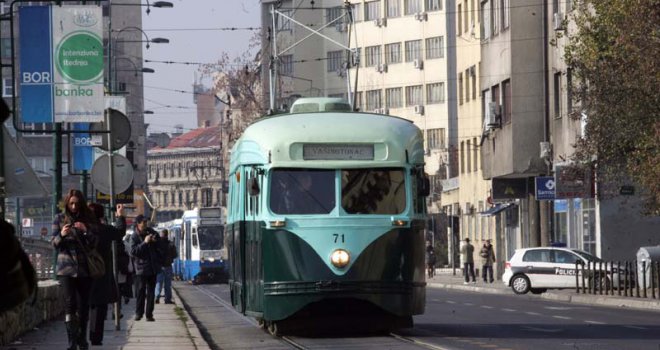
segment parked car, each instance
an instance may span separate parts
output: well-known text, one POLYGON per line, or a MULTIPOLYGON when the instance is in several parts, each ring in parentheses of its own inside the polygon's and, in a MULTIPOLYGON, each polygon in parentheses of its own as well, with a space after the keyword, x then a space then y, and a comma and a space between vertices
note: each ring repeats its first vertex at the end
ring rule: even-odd
MULTIPOLYGON (((548 289, 576 288, 576 274, 582 284, 582 266, 576 272, 576 262, 580 265, 585 265, 590 262, 597 263, 603 262, 600 258, 581 250, 569 248, 551 247, 535 247, 531 248, 517 249, 511 258, 505 265, 505 270, 502 279, 506 286, 510 286, 515 294, 524 294, 530 292, 537 294, 543 293, 548 289)), ((614 267, 613 272, 609 264, 603 264, 603 274, 585 275, 586 283, 594 283, 601 288, 608 288, 613 280, 616 287, 624 278, 623 273, 626 269, 614 267)))

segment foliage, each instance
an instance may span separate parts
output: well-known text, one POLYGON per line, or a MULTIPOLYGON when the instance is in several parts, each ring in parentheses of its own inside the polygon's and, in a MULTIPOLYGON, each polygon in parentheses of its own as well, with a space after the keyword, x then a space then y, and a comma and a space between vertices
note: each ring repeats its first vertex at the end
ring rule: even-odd
POLYGON ((574 97, 580 108, 575 114, 579 117, 586 115, 585 137, 577 141, 575 159, 578 163, 595 165, 598 170, 598 181, 611 190, 610 195, 617 193, 620 185, 627 184, 631 181, 643 187, 647 214, 660 214, 660 95, 658 91, 660 84, 660 0, 583 0, 578 3, 572 17, 576 30, 568 34, 569 41, 565 51, 566 62, 573 72, 574 82, 574 97))

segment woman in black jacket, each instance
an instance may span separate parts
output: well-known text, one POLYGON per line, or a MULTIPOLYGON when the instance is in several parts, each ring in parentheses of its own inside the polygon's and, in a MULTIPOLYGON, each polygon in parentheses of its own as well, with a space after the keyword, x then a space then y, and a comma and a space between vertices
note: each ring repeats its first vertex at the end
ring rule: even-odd
POLYGON ((53 224, 53 235, 51 241, 57 252, 57 275, 65 293, 65 322, 67 331, 69 350, 75 350, 79 347, 83 350, 87 349, 89 345, 86 340, 86 332, 89 313, 89 298, 92 281, 89 271, 85 249, 95 249, 98 239, 95 233, 97 229, 96 220, 93 214, 86 204, 84 195, 78 190, 71 189, 64 198, 64 208, 63 213, 57 215, 53 224))

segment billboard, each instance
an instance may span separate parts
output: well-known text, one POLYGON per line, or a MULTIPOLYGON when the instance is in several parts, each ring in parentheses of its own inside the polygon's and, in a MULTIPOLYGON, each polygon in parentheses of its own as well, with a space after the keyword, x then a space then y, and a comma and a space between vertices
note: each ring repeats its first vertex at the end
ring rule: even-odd
POLYGON ((28 123, 49 122, 99 122, 103 120, 104 101, 103 97, 104 55, 103 49, 102 10, 98 5, 70 5, 52 6, 19 6, 20 75, 19 84, 21 99, 22 121, 28 123))

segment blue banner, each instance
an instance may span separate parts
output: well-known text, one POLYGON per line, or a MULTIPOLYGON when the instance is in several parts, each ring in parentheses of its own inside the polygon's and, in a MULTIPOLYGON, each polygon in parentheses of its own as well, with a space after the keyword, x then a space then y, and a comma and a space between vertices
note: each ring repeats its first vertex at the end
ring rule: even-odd
MULTIPOLYGON (((91 140, 91 135, 88 133, 72 133, 73 153, 73 167, 74 171, 80 171, 85 170, 90 171, 92 168, 94 160, 94 151, 91 140)), ((80 130, 89 131, 89 123, 73 123, 74 127, 74 130, 80 130)))
POLYGON ((51 20, 50 6, 20 6, 19 11, 20 76, 20 94, 22 122, 29 123, 53 122, 54 108, 53 85, 53 74, 51 20))

